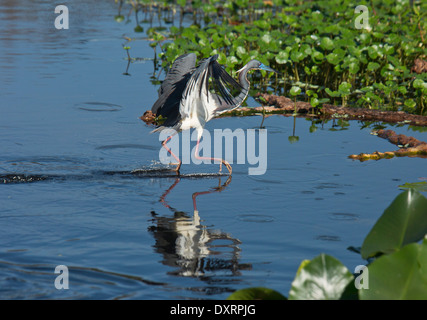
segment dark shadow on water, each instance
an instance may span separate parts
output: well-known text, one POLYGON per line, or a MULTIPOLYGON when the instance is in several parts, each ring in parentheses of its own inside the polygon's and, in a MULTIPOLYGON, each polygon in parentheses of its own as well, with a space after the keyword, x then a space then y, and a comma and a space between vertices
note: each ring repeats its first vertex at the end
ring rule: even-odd
POLYGON ((162 256, 161 263, 174 269, 167 274, 180 277, 191 277, 196 278, 208 284, 208 286, 201 289, 207 295, 223 292, 234 292, 233 288, 228 286, 237 283, 242 270, 251 270, 253 265, 245 263, 239 263, 241 251, 241 241, 228 233, 221 230, 216 230, 204 225, 197 207, 197 197, 225 190, 231 182, 231 176, 223 185, 218 177, 218 186, 205 191, 194 192, 192 196, 194 211, 192 215, 174 208, 167 203, 166 198, 180 181, 180 177, 176 179, 172 185, 166 190, 160 198, 160 202, 174 214, 170 216, 161 216, 152 210, 152 225, 148 229, 155 239, 154 249, 162 256))

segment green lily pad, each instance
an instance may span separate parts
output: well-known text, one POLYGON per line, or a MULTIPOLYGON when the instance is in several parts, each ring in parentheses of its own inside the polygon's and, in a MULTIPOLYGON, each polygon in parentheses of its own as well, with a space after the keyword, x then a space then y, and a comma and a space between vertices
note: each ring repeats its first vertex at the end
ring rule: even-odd
POLYGON ((309 263, 305 262, 303 266, 298 271, 297 275, 292 283, 289 295, 289 300, 336 300, 340 299, 346 288, 354 279, 353 275, 349 271, 342 263, 333 257, 325 254, 321 254, 310 261, 309 263))
POLYGON ((400 250, 389 255, 384 255, 377 259, 368 266, 369 278, 369 288, 359 290, 359 299, 364 300, 427 300, 427 238, 421 244, 413 243, 405 246, 400 250))
POLYGON ((381 253, 391 253, 399 249, 409 243, 421 240, 427 232, 427 200, 422 194, 412 189, 410 189, 397 196, 388 208, 384 212, 373 227, 365 239, 362 246, 361 251, 362 258, 366 259, 381 253))

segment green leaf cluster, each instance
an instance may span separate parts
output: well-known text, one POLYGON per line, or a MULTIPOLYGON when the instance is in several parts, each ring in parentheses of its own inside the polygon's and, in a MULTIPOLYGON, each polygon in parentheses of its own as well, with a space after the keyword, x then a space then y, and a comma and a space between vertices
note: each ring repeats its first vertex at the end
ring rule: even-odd
MULTIPOLYGON (((257 87, 274 88, 276 94, 289 95, 290 88, 297 82, 315 86, 318 99, 328 99, 353 106, 405 111, 421 114, 426 114, 426 74, 417 74, 411 71, 415 58, 425 58, 427 52, 425 42, 427 26, 427 3, 423 1, 384 1, 376 0, 358 3, 348 0, 316 1, 277 0, 271 1, 251 0, 229 1, 154 1, 135 1, 142 6, 158 6, 180 8, 182 13, 191 4, 195 23, 188 27, 171 26, 165 37, 168 41, 157 42, 161 48, 162 67, 167 68, 181 53, 196 52, 200 59, 218 53, 220 57, 220 62, 226 65, 227 71, 232 73, 252 59, 257 59, 279 71, 281 76, 270 75, 265 81, 265 72, 262 77, 253 75, 252 83, 257 87), (359 14, 355 12, 355 6, 362 4, 368 8, 369 28, 360 30, 355 27, 355 21, 359 14), (342 93, 342 84, 349 88, 342 93)), ((302 99, 311 100, 304 90, 302 99)))

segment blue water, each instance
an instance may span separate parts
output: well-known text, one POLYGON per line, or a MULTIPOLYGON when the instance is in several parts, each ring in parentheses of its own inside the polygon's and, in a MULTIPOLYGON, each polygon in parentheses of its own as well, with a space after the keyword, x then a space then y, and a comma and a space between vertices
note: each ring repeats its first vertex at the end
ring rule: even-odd
MULTIPOLYGON (((254 286, 266 286, 287 295, 299 264, 322 253, 331 254, 353 271, 357 265, 367 263, 347 247, 358 247, 383 211, 401 191, 398 186, 406 182, 417 182, 426 177, 426 160, 417 158, 395 158, 388 160, 362 162, 349 160, 347 155, 365 152, 396 150, 395 146, 371 134, 371 129, 354 120, 348 127, 335 127, 332 121, 317 125, 316 132, 310 132, 311 121, 297 118, 295 132, 300 141, 291 144, 288 139, 293 133, 293 117, 268 116, 263 123, 268 133, 268 165, 265 175, 248 175, 249 164, 233 164, 233 177, 201 174, 218 172, 218 165, 183 165, 181 180, 169 173, 147 174, 143 170, 165 167, 159 163, 160 140, 139 118, 156 101, 158 86, 152 83, 154 53, 143 33, 134 33, 134 16, 130 16, 131 22, 116 23, 117 5, 112 1, 73 1, 69 3, 70 25, 69 30, 55 30, 54 5, 49 1, 15 1, 2 1, 0 10, 0 174, 23 174, 51 177, 45 180, 31 183, 0 184, 0 299, 225 299, 233 290, 254 286), (66 265, 69 271, 69 289, 55 289, 55 270, 57 265, 66 265), (123 34, 138 39, 129 43, 131 56, 137 58, 124 76, 127 65, 123 34), (128 174, 139 169, 142 174, 128 174)), ((215 129, 260 128, 262 117, 216 118, 205 127, 211 132, 215 129)), ((391 129, 427 141, 427 134, 402 125, 391 129)), ((248 106, 259 106, 253 98, 247 100, 248 106)), ((140 23, 146 31, 150 24, 140 23)))

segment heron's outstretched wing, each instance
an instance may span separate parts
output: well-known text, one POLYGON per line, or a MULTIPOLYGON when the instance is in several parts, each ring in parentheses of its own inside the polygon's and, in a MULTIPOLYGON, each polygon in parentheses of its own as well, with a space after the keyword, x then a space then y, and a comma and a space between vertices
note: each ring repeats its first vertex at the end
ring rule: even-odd
POLYGON ((209 75, 212 76, 212 83, 214 90, 217 94, 215 96, 219 105, 218 108, 223 108, 227 109, 230 108, 234 108, 236 104, 235 98, 230 91, 242 90, 242 88, 238 82, 234 80, 216 60, 215 60, 210 63, 209 68, 209 75))
POLYGON ((159 97, 152 107, 151 111, 157 116, 161 116, 166 119, 162 126, 173 126, 180 120, 179 103, 180 105, 182 95, 187 83, 195 69, 196 59, 196 54, 192 53, 182 55, 176 59, 159 89, 159 97))
POLYGON ((200 122, 205 122, 225 111, 237 108, 243 101, 240 94, 235 98, 230 91, 238 89, 241 93, 245 90, 247 96, 247 88, 242 88, 239 83, 230 76, 217 61, 218 55, 215 55, 209 58, 204 59, 193 73, 184 90, 180 107, 181 118, 199 118, 200 122), (210 79, 215 93, 209 91, 210 79))

